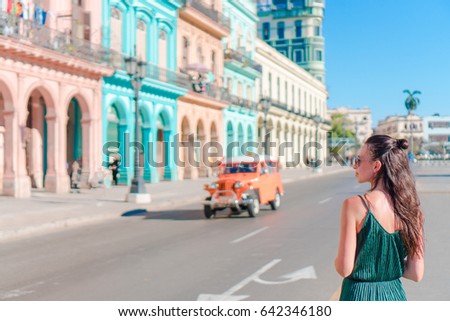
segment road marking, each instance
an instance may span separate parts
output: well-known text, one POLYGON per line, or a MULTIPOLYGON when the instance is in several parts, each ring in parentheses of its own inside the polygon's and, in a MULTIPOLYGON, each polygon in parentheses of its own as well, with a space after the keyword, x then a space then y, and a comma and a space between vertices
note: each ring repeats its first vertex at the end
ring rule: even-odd
POLYGON ((354 186, 354 189, 357 189, 361 186, 358 184, 354 186))
POLYGON ((260 229, 259 229, 244 236, 240 238, 236 239, 229 243, 234 244, 235 244, 247 239, 251 237, 260 233, 269 228, 270 227, 264 227, 260 229))
POLYGON ((319 205, 321 205, 331 200, 333 198, 329 197, 331 198, 327 198, 323 200, 318 202, 319 205))
POLYGON ((316 279, 317 277, 313 266, 307 267, 281 277, 287 279, 282 281, 269 281, 263 280, 259 277, 261 275, 270 269, 281 261, 281 259, 275 259, 261 268, 257 271, 234 286, 222 294, 199 294, 197 301, 236 301, 245 299, 249 297, 249 295, 232 295, 236 292, 240 290, 245 286, 251 282, 254 281, 261 284, 268 285, 277 285, 289 283, 297 281, 301 279, 316 279))

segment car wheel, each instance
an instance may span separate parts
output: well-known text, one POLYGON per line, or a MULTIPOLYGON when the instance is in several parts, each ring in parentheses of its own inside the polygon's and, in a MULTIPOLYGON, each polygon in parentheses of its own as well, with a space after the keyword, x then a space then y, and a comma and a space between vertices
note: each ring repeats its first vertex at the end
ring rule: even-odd
POLYGON ((252 203, 249 204, 247 208, 247 210, 249 214, 250 217, 254 217, 259 214, 260 210, 260 204, 259 200, 257 196, 253 196, 255 197, 252 197, 252 203))
MULTIPOLYGON (((215 210, 210 207, 212 206, 208 205, 204 205, 204 214, 207 219, 209 219, 215 216, 215 210)), ((208 197, 204 200, 209 201, 211 200, 211 197, 208 197)))
POLYGON ((210 207, 212 206, 206 205, 204 207, 204 214, 207 219, 213 218, 215 215, 215 210, 214 210, 210 207))
POLYGON ((270 202, 270 205, 272 210, 276 210, 280 207, 281 203, 281 197, 278 191, 277 190, 275 197, 275 199, 274 200, 270 202))

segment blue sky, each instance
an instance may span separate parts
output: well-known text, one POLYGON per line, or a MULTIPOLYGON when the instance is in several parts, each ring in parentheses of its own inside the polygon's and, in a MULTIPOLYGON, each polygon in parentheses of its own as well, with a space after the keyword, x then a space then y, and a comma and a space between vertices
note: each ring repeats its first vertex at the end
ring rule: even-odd
POLYGON ((326 82, 329 93, 328 108, 334 108, 345 105, 354 108, 370 107, 372 109, 373 127, 377 126, 378 121, 389 115, 406 115, 404 89, 421 90, 420 101, 416 114, 426 116, 436 113, 450 116, 450 0, 327 0, 324 24, 326 71, 326 82))

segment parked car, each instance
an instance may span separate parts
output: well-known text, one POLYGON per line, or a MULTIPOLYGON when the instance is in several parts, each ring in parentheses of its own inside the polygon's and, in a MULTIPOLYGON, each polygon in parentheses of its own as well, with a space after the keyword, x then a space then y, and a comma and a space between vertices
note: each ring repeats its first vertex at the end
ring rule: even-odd
POLYGON ((204 186, 204 190, 208 191, 210 195, 203 201, 204 209, 204 214, 206 218, 214 217, 217 211, 230 208, 233 214, 240 214, 246 210, 251 218, 255 216, 260 212, 260 206, 267 204, 275 211, 281 206, 281 197, 284 191, 279 171, 280 167, 278 162, 274 157, 254 155, 229 158, 222 161, 217 181, 204 186))

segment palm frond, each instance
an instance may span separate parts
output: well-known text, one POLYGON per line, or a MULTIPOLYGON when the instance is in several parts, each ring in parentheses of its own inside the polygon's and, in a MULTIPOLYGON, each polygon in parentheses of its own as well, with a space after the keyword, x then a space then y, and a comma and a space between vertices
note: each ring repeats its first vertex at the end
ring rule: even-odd
POLYGON ((412 95, 410 91, 408 90, 404 90, 403 93, 407 93, 408 95, 412 95))
POLYGON ((421 94, 421 91, 417 90, 416 90, 411 94, 413 95, 417 94, 421 94))

